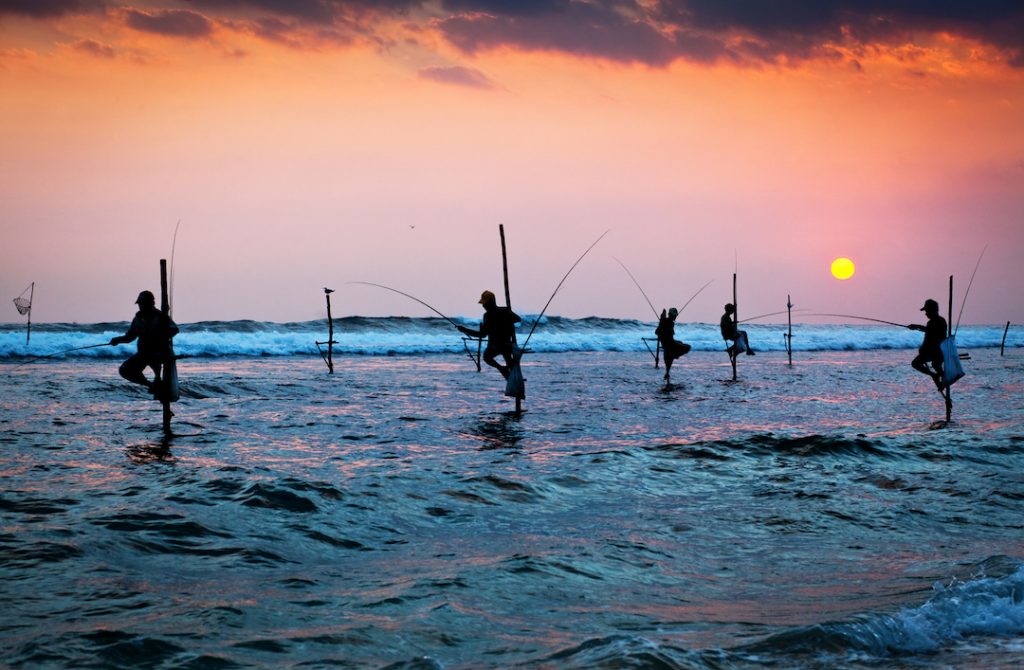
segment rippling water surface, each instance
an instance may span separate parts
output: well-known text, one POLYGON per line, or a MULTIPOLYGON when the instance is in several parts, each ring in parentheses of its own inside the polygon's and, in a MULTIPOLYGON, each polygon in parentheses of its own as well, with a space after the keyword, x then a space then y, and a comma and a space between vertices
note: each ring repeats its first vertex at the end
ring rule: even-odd
POLYGON ((724 355, 697 351, 676 364, 673 387, 665 389, 649 358, 633 353, 540 354, 526 360, 527 413, 516 419, 493 370, 479 374, 458 356, 342 358, 333 376, 314 358, 185 360, 180 365, 184 396, 175 406, 174 437, 162 439, 159 407, 117 376, 116 362, 84 360, 0 366, 0 586, 6 612, 0 619, 2 660, 14 667, 687 668, 823 667, 1015 667, 1024 656, 1024 368, 1019 352, 1001 359, 996 350, 977 350, 955 390, 954 424, 930 430, 943 413, 941 399, 926 379, 908 368, 908 351, 826 352, 800 355, 792 368, 780 353, 741 358, 740 382, 731 384, 724 355))

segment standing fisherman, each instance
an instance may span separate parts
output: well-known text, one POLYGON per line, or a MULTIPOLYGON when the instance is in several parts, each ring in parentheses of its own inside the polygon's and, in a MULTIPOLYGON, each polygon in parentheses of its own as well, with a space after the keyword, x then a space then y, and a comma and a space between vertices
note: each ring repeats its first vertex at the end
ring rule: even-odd
POLYGON ((674 339, 675 320, 678 315, 678 310, 673 307, 661 313, 655 333, 661 345, 663 351, 666 371, 664 377, 667 382, 670 378, 670 371, 674 360, 688 353, 691 349, 690 345, 674 339))
POLYGON ((487 337, 487 346, 482 355, 484 362, 498 370, 504 378, 508 379, 514 355, 513 348, 513 340, 515 332, 515 324, 521 321, 521 318, 507 307, 498 306, 493 292, 486 290, 482 293, 479 303, 483 306, 485 311, 479 330, 473 330, 464 326, 457 327, 466 336, 480 338, 487 337), (505 366, 498 363, 495 357, 500 354, 505 359, 505 366))
POLYGON ((947 334, 947 321, 939 315, 939 306, 936 300, 927 299, 920 311, 924 311, 928 319, 927 325, 911 324, 906 327, 912 330, 925 332, 923 341, 920 347, 918 356, 914 358, 911 364, 914 369, 931 377, 939 391, 944 390, 945 385, 943 381, 943 367, 944 357, 940 346, 947 334), (927 363, 932 364, 932 369, 928 368, 927 363))
POLYGON ((108 344, 113 345, 132 342, 138 338, 137 353, 123 362, 119 368, 120 375, 128 381, 145 386, 159 399, 160 393, 161 370, 168 356, 170 339, 178 333, 179 329, 171 319, 156 308, 154 294, 147 289, 139 293, 136 304, 140 307, 125 335, 112 338, 108 344), (152 382, 142 373, 147 366, 153 369, 155 375, 152 382))

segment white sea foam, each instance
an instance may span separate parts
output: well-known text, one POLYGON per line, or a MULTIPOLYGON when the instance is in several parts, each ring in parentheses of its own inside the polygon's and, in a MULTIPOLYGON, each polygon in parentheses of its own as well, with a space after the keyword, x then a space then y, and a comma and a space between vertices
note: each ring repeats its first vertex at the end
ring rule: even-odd
MULTIPOLYGON (((324 322, 282 323, 235 321, 183 324, 175 343, 177 353, 193 356, 294 356, 317 355, 316 341, 328 339, 324 322)), ((335 321, 335 351, 340 355, 394 355, 456 353, 464 352, 462 336, 443 319, 379 318, 351 317, 335 321)), ((644 337, 653 348, 655 323, 599 318, 577 319, 543 318, 529 341, 529 348, 536 352, 614 351, 645 352, 644 337)), ((0 358, 52 355, 82 357, 124 357, 134 351, 134 345, 105 346, 62 353, 68 350, 104 343, 126 331, 127 324, 35 324, 30 344, 26 345, 24 330, 15 324, 0 325, 0 358)), ((793 329, 794 351, 837 351, 902 349, 915 349, 920 343, 922 334, 902 328, 885 326, 797 324, 793 329)), ((725 348, 717 324, 677 324, 676 338, 689 344, 697 351, 720 351, 725 348)), ((958 333, 959 349, 999 347, 1004 332, 1001 326, 963 326, 958 333)), ((758 351, 785 351, 784 325, 745 324, 752 347, 758 351)), ((1007 338, 1007 348, 1024 347, 1024 329, 1012 329, 1007 338)), ((532 326, 529 316, 519 327, 519 340, 524 341, 532 326)), ((475 320, 460 320, 472 326, 475 320)))

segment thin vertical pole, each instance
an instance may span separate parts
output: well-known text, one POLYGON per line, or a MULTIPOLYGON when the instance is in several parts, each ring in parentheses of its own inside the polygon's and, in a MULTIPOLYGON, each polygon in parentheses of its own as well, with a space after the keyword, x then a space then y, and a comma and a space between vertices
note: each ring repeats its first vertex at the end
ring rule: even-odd
POLYGON ((791 367, 792 365, 792 327, 791 312, 792 306, 791 299, 791 295, 787 293, 787 315, 788 323, 787 346, 788 362, 791 367))
POLYGON ((1002 339, 1000 350, 1000 356, 1003 357, 1005 348, 1005 343, 1007 336, 1008 331, 1011 322, 1007 320, 1007 322, 1002 339))
POLYGON ((328 351, 327 362, 329 369, 329 374, 334 374, 333 355, 333 346, 334 342, 333 335, 333 320, 331 310, 331 305, 330 292, 325 288, 327 316, 329 330, 328 343, 328 351))
MULTIPOLYGON (((733 302, 734 310, 733 319, 737 337, 739 337, 738 332, 738 326, 739 322, 738 315, 737 288, 737 273, 734 272, 733 277, 733 302)), ((734 339, 733 354, 731 357, 732 371, 732 380, 737 381, 737 341, 734 339)))
MULTIPOLYGON (((952 337, 952 325, 953 295, 953 275, 950 275, 949 280, 949 312, 948 310, 949 319, 947 322, 947 337, 952 337)), ((947 424, 951 420, 952 406, 951 392, 950 385, 946 385, 944 390, 946 419, 947 424)))
POLYGON ((34 296, 34 282, 32 282, 30 288, 30 293, 29 308, 27 316, 26 346, 28 345, 30 340, 31 326, 31 313, 34 296))
MULTIPOLYGON (((506 244, 503 224, 499 224, 499 231, 501 243, 504 286, 507 308, 511 311, 511 306, 506 244)), ((515 411, 517 416, 521 415, 522 410, 521 399, 518 395, 515 399, 515 411)), ((513 348, 518 348, 514 331, 513 330, 513 348)), ((518 359, 511 362, 518 366, 518 359)), ((516 359, 514 352, 513 359, 516 359)))
MULTIPOLYGON (((162 423, 165 434, 170 434, 171 430, 171 418, 173 415, 170 408, 170 402, 166 395, 168 395, 162 377, 158 377, 154 381, 160 391, 160 395, 162 406, 162 423)), ((167 263, 166 259, 160 259, 160 267, 161 311, 165 318, 169 318, 169 312, 170 308, 169 303, 168 286, 167 263)), ((164 366, 162 366, 161 373, 165 374, 166 361, 164 366)), ((165 353, 173 355, 169 350, 165 353)), ((169 348, 169 342, 167 346, 169 348)))

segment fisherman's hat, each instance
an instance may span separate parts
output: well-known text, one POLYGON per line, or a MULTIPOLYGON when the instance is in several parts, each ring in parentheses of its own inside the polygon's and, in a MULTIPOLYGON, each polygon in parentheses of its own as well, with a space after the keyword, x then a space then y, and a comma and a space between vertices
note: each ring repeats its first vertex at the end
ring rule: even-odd
POLYGON ((939 305, 936 300, 931 299, 927 299, 922 308, 918 311, 927 311, 930 307, 938 310, 939 305))
POLYGON ((668 315, 669 317, 674 319, 678 314, 678 309, 673 307, 668 310, 668 315))
POLYGON ((495 301, 495 294, 489 290, 485 290, 481 295, 479 302, 480 305, 486 304, 489 302, 495 301))
POLYGON ((155 304, 155 297, 153 293, 147 290, 144 290, 138 294, 138 296, 135 302, 137 304, 155 304))

